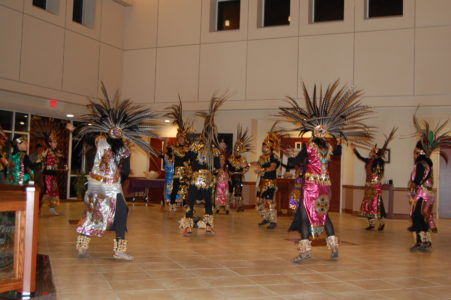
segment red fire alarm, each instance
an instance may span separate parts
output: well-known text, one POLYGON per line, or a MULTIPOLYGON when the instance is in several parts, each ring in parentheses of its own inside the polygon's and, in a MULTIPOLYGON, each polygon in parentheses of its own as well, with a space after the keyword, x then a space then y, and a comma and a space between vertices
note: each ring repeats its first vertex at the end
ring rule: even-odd
POLYGON ((56 107, 56 99, 50 99, 49 102, 49 106, 53 108, 56 107))

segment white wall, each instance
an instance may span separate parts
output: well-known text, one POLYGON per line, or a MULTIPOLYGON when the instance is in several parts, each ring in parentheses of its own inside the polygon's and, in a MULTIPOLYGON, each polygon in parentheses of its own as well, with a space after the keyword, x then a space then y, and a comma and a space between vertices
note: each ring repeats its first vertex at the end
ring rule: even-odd
MULTIPOLYGON (((337 78, 364 91, 364 103, 375 107, 376 114, 368 123, 381 129, 376 142, 383 143, 383 132, 388 133, 393 126, 399 126, 398 137, 391 145, 392 162, 387 164, 386 179, 393 179, 395 186, 406 187, 412 163, 411 149, 414 145, 412 115, 418 103, 424 107, 417 113, 431 120, 450 117, 451 113, 451 38, 451 2, 444 0, 404 0, 404 16, 372 19, 364 19, 364 0, 345 0, 345 21, 309 24, 309 0, 291 0, 291 22, 289 26, 261 28, 257 26, 258 0, 241 0, 240 30, 217 32, 210 32, 210 6, 214 1, 207 0, 185 1, 181 0, 159 1, 135 0, 133 6, 125 9, 125 49, 123 91, 138 102, 147 103, 160 110, 175 102, 180 93, 185 108, 191 110, 206 108, 209 98, 214 92, 228 90, 231 95, 217 119, 221 132, 235 132, 237 122, 253 128, 257 149, 273 121, 268 120, 282 103, 285 96, 301 97, 301 80, 311 87, 314 82, 326 85, 337 78)), ((355 160, 351 152, 345 151, 343 155, 343 184, 362 185, 364 179, 363 166, 355 160)), ((258 148, 251 157, 256 158, 260 152, 258 148)))
POLYGON ((111 0, 95 0, 94 25, 87 27, 72 21, 73 0, 59 0, 56 13, 52 13, 32 5, 32 0, 0 0, 0 90, 17 93, 24 95, 23 100, 29 102, 37 98, 42 98, 46 99, 55 98, 63 102, 82 105, 86 103, 86 97, 99 97, 101 79, 112 90, 119 88, 122 83, 122 64, 124 31, 124 7, 111 0), (35 97, 27 98, 27 94, 35 97))
MULTIPOLYGON (((55 97, 66 103, 85 104, 87 96, 98 96, 99 79, 103 79, 111 91, 121 85, 122 95, 160 111, 177 101, 177 95, 181 94, 185 109, 190 111, 205 109, 212 93, 228 90, 231 96, 217 118, 220 131, 235 133, 238 122, 249 127, 255 138, 256 152, 248 156, 249 161, 258 157, 261 142, 272 123, 271 119, 287 95, 297 98, 301 97, 300 82, 327 84, 336 79, 364 90, 364 103, 374 106, 377 113, 369 122, 382 130, 376 141, 382 142, 382 132, 389 132, 393 125, 399 127, 398 135, 405 138, 394 141, 392 145, 392 163, 387 165, 386 178, 393 179, 396 187, 405 187, 412 162, 411 154, 414 141, 411 117, 416 105, 421 104, 419 116, 432 120, 449 118, 451 111, 451 0, 404 0, 404 16, 368 20, 364 18, 364 0, 345 0, 345 21, 310 24, 308 20, 309 0, 291 0, 291 22, 289 26, 257 28, 258 0, 241 0, 240 30, 221 32, 210 32, 211 0, 134 0, 132 6, 124 7, 111 0, 96 0, 96 25, 91 29, 71 22, 72 0, 61 0, 58 15, 53 15, 32 6, 30 1, 0 0, 0 89, 43 98, 55 97)), ((352 153, 344 151, 343 160, 343 184, 363 184, 363 166, 352 157, 352 153)), ((143 156, 132 163, 137 168, 149 165, 143 156)))

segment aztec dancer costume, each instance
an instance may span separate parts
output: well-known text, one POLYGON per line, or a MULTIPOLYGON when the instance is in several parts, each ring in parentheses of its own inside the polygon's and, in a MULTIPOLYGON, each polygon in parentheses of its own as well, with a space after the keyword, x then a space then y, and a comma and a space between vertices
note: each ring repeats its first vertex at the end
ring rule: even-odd
POLYGON ((244 211, 243 205, 242 192, 243 185, 242 184, 244 174, 249 170, 249 164, 243 154, 251 150, 251 143, 252 141, 248 134, 247 129, 243 130, 240 124, 237 129, 237 138, 234 146, 232 155, 228 158, 227 163, 227 169, 229 173, 230 179, 229 186, 229 190, 230 198, 234 197, 233 198, 233 202, 236 208, 237 212, 244 211))
POLYGON ((59 214, 56 209, 60 201, 57 174, 57 169, 59 169, 60 160, 64 157, 59 149, 57 149, 58 143, 58 138, 63 132, 61 125, 56 123, 53 119, 42 119, 33 123, 33 127, 31 132, 35 137, 43 139, 46 145, 46 149, 41 154, 38 160, 42 165, 43 169, 42 174, 43 188, 42 195, 42 202, 47 201, 49 205, 49 212, 54 215, 58 216, 59 214))
POLYGON ((229 204, 227 195, 229 182, 229 176, 228 172, 226 168, 226 159, 224 154, 220 154, 220 166, 217 172, 216 178, 215 199, 215 203, 216 213, 219 213, 220 209, 224 207, 226 214, 229 214, 229 204))
POLYGON ((203 201, 205 204, 205 213, 203 217, 203 221, 206 225, 206 232, 212 233, 214 226, 214 220, 212 208, 212 203, 213 191, 215 184, 215 175, 216 171, 220 166, 219 158, 220 154, 218 147, 218 137, 217 128, 214 121, 215 114, 226 99, 225 97, 219 97, 212 96, 208 112, 199 112, 196 114, 204 119, 204 127, 199 139, 190 145, 190 148, 187 154, 188 160, 192 170, 192 174, 188 191, 188 204, 185 216, 179 221, 180 227, 183 231, 183 235, 187 236, 191 234, 194 223, 193 219, 194 213, 194 206, 196 201, 203 201))
POLYGON ((172 162, 174 170, 173 172, 172 181, 169 185, 166 185, 166 190, 170 190, 170 196, 169 211, 176 211, 176 200, 177 198, 181 199, 182 203, 185 204, 187 196, 190 171, 188 164, 188 159, 186 155, 189 149, 187 138, 191 130, 191 122, 187 122, 183 120, 183 109, 181 100, 179 96, 179 104, 166 108, 172 110, 164 116, 170 118, 174 121, 172 123, 178 127, 175 144, 167 147, 164 154, 167 162, 172 162))
POLYGON ((335 235, 333 225, 328 215, 331 193, 331 184, 329 176, 328 165, 332 155, 341 155, 341 144, 334 149, 326 138, 342 138, 346 140, 368 140, 370 136, 369 128, 362 123, 366 115, 371 112, 367 106, 361 105, 359 100, 361 93, 345 87, 337 91, 338 81, 328 87, 324 94, 321 88, 318 100, 315 85, 313 95, 311 99, 304 84, 303 87, 306 109, 301 108, 295 100, 289 97, 289 106, 280 108, 280 115, 290 122, 295 123, 298 127, 294 129, 302 135, 307 132, 311 132, 312 136, 308 143, 302 147, 301 151, 296 157, 291 168, 298 164, 306 164, 306 171, 304 177, 303 198, 300 202, 289 230, 300 232, 301 236, 298 247, 300 254, 293 259, 293 263, 299 263, 311 257, 311 243, 308 236, 316 237, 325 231, 327 235, 327 246, 331 253, 331 259, 338 259, 338 240, 335 235))
POLYGON ((125 238, 128 210, 122 191, 120 179, 126 176, 125 172, 121 172, 121 162, 129 157, 130 153, 124 142, 126 140, 137 145, 147 152, 158 156, 155 150, 142 140, 142 136, 155 137, 152 131, 155 127, 147 122, 155 119, 155 115, 148 109, 134 104, 129 100, 119 101, 119 94, 115 94, 113 102, 109 98, 106 90, 102 82, 102 89, 105 100, 101 100, 100 104, 90 101, 89 109, 91 113, 83 117, 83 122, 79 130, 79 136, 83 137, 87 135, 98 135, 96 139, 96 152, 93 167, 88 177, 88 187, 84 199, 86 206, 86 211, 76 230, 79 234, 76 246, 80 257, 86 257, 91 236, 103 236, 106 230, 111 230, 116 232, 113 249, 113 258, 124 260, 133 260, 132 256, 127 253, 127 242, 125 238))
POLYGON ((262 154, 257 162, 258 167, 256 171, 260 177, 259 183, 257 189, 257 201, 256 208, 259 212, 263 220, 257 225, 262 226, 269 223, 267 229, 271 230, 277 227, 277 216, 276 203, 274 197, 277 190, 277 185, 276 181, 277 175, 277 169, 281 163, 277 153, 280 151, 280 145, 279 136, 273 131, 276 124, 275 123, 268 133, 262 144, 262 154))
POLYGON ((375 220, 379 221, 378 231, 382 231, 385 226, 384 220, 386 214, 382 197, 382 180, 384 176, 384 170, 385 162, 383 158, 389 143, 393 138, 397 128, 393 128, 390 134, 386 139, 382 148, 378 148, 376 144, 370 151, 368 158, 362 157, 353 144, 350 145, 357 158, 365 163, 366 178, 364 199, 362 201, 360 211, 360 215, 367 218, 369 224, 366 230, 371 230, 375 228, 375 220))
MULTIPOLYGON (((414 166, 411 174, 409 188, 410 186, 411 208, 410 214, 412 221, 412 226, 407 229, 413 233, 415 243, 410 249, 411 251, 424 250, 432 246, 432 241, 429 229, 437 233, 437 228, 433 219, 433 205, 435 201, 435 195, 433 191, 433 166, 430 155, 441 147, 451 147, 451 136, 449 131, 440 135, 441 130, 447 125, 448 121, 446 121, 432 129, 428 122, 424 121, 421 124, 414 113, 413 120, 419 139, 414 150, 414 166)), ((445 152, 440 151, 440 155, 448 162, 448 158, 445 152)))
POLYGON ((7 184, 26 185, 29 181, 33 179, 32 164, 26 152, 28 147, 27 136, 21 136, 13 140, 13 152, 9 158, 9 163, 7 171, 7 184))
POLYGON ((4 147, 8 139, 7 135, 4 132, 1 126, 0 127, 0 183, 6 183, 6 171, 8 164, 7 156, 5 150, 4 152, 4 147))

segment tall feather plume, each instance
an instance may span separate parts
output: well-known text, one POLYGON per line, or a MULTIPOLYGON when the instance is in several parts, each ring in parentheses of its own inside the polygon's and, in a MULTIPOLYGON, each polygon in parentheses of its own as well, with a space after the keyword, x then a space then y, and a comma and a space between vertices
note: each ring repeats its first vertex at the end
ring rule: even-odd
POLYGON ((241 124, 240 123, 237 127, 237 138, 234 147, 235 151, 238 148, 240 153, 244 153, 248 152, 252 150, 252 137, 248 134, 248 130, 247 128, 243 130, 243 128, 241 124))
POLYGON ((6 141, 8 138, 4 131, 3 130, 2 126, 0 124, 0 136, 4 138, 6 141))
POLYGON ((381 149, 380 147, 380 155, 382 158, 387 150, 389 144, 393 139, 398 128, 397 127, 393 127, 389 135, 388 136, 384 134, 385 138, 385 141, 382 147, 381 149))
POLYGON ((51 138, 58 138, 63 132, 63 130, 61 124, 57 122, 52 118, 41 118, 37 120, 34 119, 32 120, 31 133, 34 136, 38 138, 44 139, 44 140, 47 144, 51 138))
POLYGON ((428 157, 435 151, 439 150, 441 155, 448 164, 448 156, 443 150, 443 148, 451 148, 451 131, 441 132, 447 125, 449 120, 438 122, 436 126, 432 129, 431 125, 425 120, 419 121, 416 115, 419 108, 418 107, 413 116, 413 122, 416 129, 418 138, 422 145, 424 151, 428 157))
POLYGON ((120 100, 120 96, 118 92, 115 93, 113 100, 110 99, 103 82, 101 82, 101 88, 104 98, 99 100, 100 103, 96 103, 93 99, 88 98, 89 102, 88 107, 89 113, 82 116, 82 123, 77 129, 77 134, 82 138, 88 135, 95 135, 100 134, 109 135, 112 129, 117 128, 122 132, 121 137, 125 140, 134 143, 145 151, 153 155, 158 155, 158 151, 151 147, 149 143, 143 140, 142 137, 157 137, 153 132, 157 127, 153 124, 157 118, 155 113, 149 109, 140 105, 134 105, 130 99, 120 100))
POLYGON ((192 122, 190 121, 184 121, 183 118, 183 107, 180 95, 178 95, 179 103, 166 108, 166 109, 171 110, 163 116, 172 119, 172 124, 177 126, 178 128, 178 132, 181 132, 187 134, 191 131, 192 126, 192 122))
POLYGON ((223 94, 225 95, 219 96, 213 95, 210 101, 209 108, 207 112, 197 112, 196 115, 204 119, 204 124, 203 129, 201 135, 204 141, 204 146, 206 151, 207 159, 207 164, 210 169, 214 169, 214 159, 213 150, 219 146, 218 135, 218 131, 215 122, 215 115, 219 109, 228 98, 227 94, 223 94))
POLYGON ((301 136, 308 132, 312 132, 316 127, 321 125, 326 127, 330 135, 335 138, 342 138, 347 141, 351 141, 357 144, 365 145, 369 145, 374 133, 374 128, 364 124, 364 122, 373 111, 370 107, 362 104, 361 101, 362 92, 358 90, 344 86, 338 89, 339 81, 337 80, 327 87, 324 94, 321 87, 319 93, 320 97, 317 100, 316 83, 313 89, 313 96, 310 96, 308 91, 304 83, 302 83, 305 105, 306 109, 301 108, 295 99, 287 96, 287 106, 280 108, 278 115, 291 123, 296 124, 294 128, 288 131, 299 131, 301 136))

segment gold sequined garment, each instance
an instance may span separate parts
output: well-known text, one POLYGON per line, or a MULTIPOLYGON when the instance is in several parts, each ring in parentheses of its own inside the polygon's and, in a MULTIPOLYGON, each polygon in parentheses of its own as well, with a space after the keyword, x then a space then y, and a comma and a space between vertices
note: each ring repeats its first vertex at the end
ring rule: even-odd
POLYGON ((271 188, 276 188, 276 180, 274 179, 260 179, 259 186, 258 185, 258 190, 260 193, 261 194, 265 192, 267 190, 271 188))
POLYGON ((205 169, 201 169, 199 170, 194 172, 191 179, 191 184, 196 186, 197 188, 201 189, 205 189, 213 187, 215 182, 214 181, 214 177, 210 171, 205 169))

